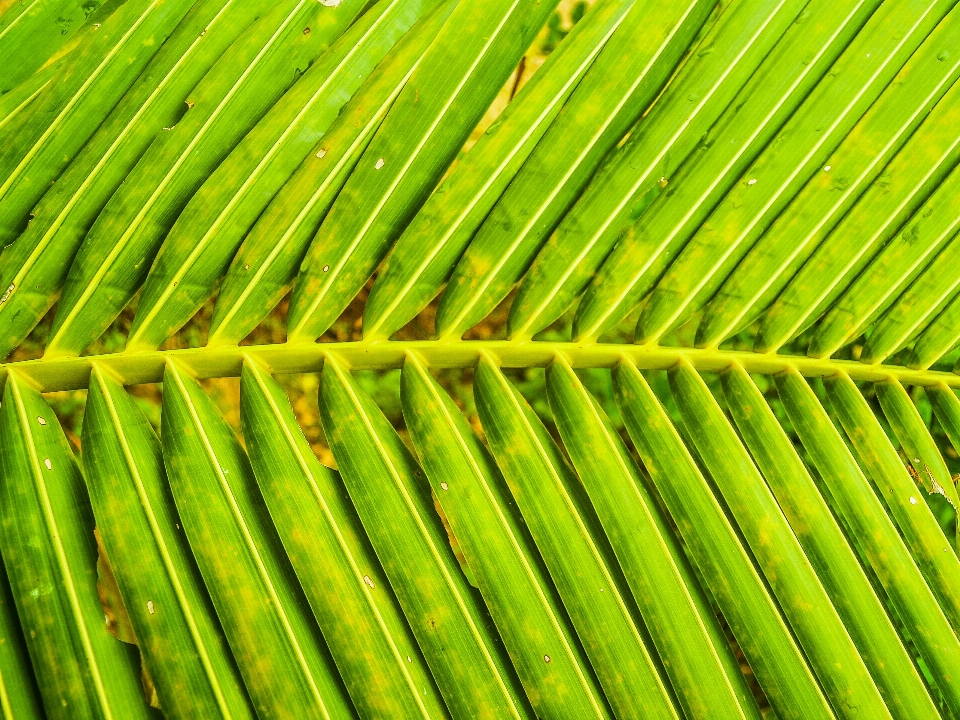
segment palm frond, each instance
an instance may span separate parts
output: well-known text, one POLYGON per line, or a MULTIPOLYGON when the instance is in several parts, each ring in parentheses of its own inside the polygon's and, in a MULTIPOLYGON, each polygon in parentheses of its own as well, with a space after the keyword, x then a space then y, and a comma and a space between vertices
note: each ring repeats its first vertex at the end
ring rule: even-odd
POLYGON ((0 136, 0 357, 0 603, 0 714, 5 718, 574 718, 951 718, 960 716, 960 454, 960 130, 960 11, 951 0, 597 0, 577 6, 557 0, 107 0, 0 3, 0 136))

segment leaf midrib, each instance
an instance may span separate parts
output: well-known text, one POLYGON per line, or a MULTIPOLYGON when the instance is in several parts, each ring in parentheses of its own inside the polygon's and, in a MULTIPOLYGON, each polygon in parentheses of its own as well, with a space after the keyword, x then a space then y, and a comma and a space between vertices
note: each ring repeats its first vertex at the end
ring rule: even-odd
POLYGON ((589 342, 445 341, 375 341, 224 346, 167 350, 130 354, 117 353, 89 356, 44 358, 0 364, 0 391, 13 370, 45 392, 86 389, 95 363, 127 385, 160 383, 167 363, 174 362, 199 379, 240 376, 244 356, 271 369, 274 374, 319 373, 327 356, 337 356, 355 370, 400 368, 409 352, 415 352, 428 366, 436 368, 474 368, 484 352, 497 357, 502 368, 545 367, 560 354, 575 368, 612 368, 625 357, 644 370, 668 369, 684 358, 699 371, 718 372, 738 361, 750 374, 774 375, 793 369, 805 377, 826 377, 845 374, 854 380, 870 382, 891 379, 910 386, 943 386, 960 389, 960 375, 950 371, 914 369, 898 365, 880 363, 869 365, 858 361, 745 351, 589 342))

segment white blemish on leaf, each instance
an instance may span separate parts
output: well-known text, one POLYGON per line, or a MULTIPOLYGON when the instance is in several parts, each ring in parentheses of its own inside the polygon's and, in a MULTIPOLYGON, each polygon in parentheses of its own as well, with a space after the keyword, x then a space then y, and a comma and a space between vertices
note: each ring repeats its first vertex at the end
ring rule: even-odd
POLYGON ((756 184, 757 182, 756 178, 753 178, 747 181, 747 185, 751 186, 756 184))
POLYGON ((322 269, 323 272, 328 272, 329 270, 329 265, 324 265, 322 269))
POLYGON ((832 168, 832 166, 828 165, 827 165, 823 167, 824 172, 829 172, 832 168))
POLYGON ((46 420, 41 416, 37 416, 37 420, 40 425, 42 426, 46 426, 46 420))
POLYGON ((544 661, 545 663, 549 663, 551 662, 551 658, 550 656, 545 654, 544 657, 544 661))
POLYGON ((326 149, 322 148, 316 153, 316 157, 318 158, 322 158, 326 155, 327 151, 326 149))
POLYGON ((367 575, 363 575, 363 582, 371 588, 371 589, 375 587, 374 583, 371 578, 367 575))
POLYGON ((441 482, 440 484, 441 488, 445 491, 448 490, 448 484, 445 482, 441 482))
POLYGON ((340 6, 341 0, 319 0, 320 4, 327 7, 335 7, 340 6))
POLYGON ((385 166, 385 162, 383 157, 379 158, 375 165, 375 169, 378 170, 385 166))
POLYGON ((407 659, 408 663, 412 663, 412 658, 409 656, 407 656, 407 659))
POLYGON ((914 504, 914 506, 917 502, 916 498, 913 496, 912 495, 909 499, 911 504, 914 504))
POLYGON ((5 303, 13 293, 16 287, 14 283, 11 283, 4 293, 0 299, 0 304, 5 303))
POLYGON ((51 459, 47 458, 43 461, 45 465, 48 470, 52 470, 52 464, 51 459))
POLYGON ((155 614, 155 608, 154 604, 152 600, 148 600, 147 603, 147 607, 148 611, 151 615, 155 614))

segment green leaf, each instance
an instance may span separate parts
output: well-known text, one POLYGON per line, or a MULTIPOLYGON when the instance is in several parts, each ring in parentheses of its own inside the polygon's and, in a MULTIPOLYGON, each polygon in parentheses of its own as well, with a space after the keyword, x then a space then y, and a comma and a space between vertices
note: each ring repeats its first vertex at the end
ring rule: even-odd
POLYGON ((320 141, 278 192, 244 240, 231 265, 217 299, 207 345, 239 343, 287 293, 316 230, 378 127, 427 49, 457 4, 457 0, 447 0, 438 5, 401 38, 381 62, 376 71, 363 83, 320 141))
POLYGON ((0 85, 0 94, 6 93, 41 70, 47 62, 58 55, 65 46, 69 47, 71 38, 84 24, 86 19, 103 4, 103 0, 37 0, 27 3, 21 2, 9 3, 10 7, 0 15, 0 67, 4 67, 4 75, 0 85))
POLYGON ((946 307, 923 331, 910 350, 905 360, 905 364, 912 368, 925 370, 938 360, 955 348, 960 341, 960 299, 953 299, 946 307))
MULTIPOLYGON (((824 238, 811 256, 801 255, 780 272, 786 287, 774 286, 761 304, 769 306, 764 315, 755 345, 757 352, 770 352, 782 346, 821 317, 922 204, 952 170, 960 157, 960 138, 952 129, 960 120, 960 85, 955 84, 929 113, 922 124, 830 234, 824 238)), ((949 38, 944 38, 935 62, 946 65, 951 59, 949 38)), ((938 72, 927 69, 921 76, 936 76, 938 72)), ((940 31, 934 31, 930 38, 940 37, 940 31)))
POLYGON ((5 245, 25 227, 30 211, 121 98, 190 8, 192 0, 128 0, 108 17, 85 31, 81 46, 57 75, 49 90, 33 104, 0 153, 0 244, 5 245))
POLYGON ((347 0, 334 9, 312 0, 282 0, 236 40, 190 94, 187 101, 189 109, 176 126, 162 133, 138 162, 92 226, 70 269, 47 345, 48 355, 76 355, 97 338, 123 309, 143 281, 165 235, 188 200, 218 164, 318 56, 343 32, 363 4, 362 0, 347 0))
POLYGON ((39 393, 15 373, 7 377, 0 417, 0 547, 34 670, 42 680, 38 683, 47 717, 74 720, 90 718, 150 718, 140 685, 137 649, 118 642, 106 630, 103 611, 97 597, 97 557, 93 516, 82 476, 56 416, 39 393))
POLYGON ((22 113, 27 109, 30 105, 50 84, 52 79, 59 71, 65 62, 61 59, 39 70, 21 83, 4 94, 0 96, 0 137, 2 137, 3 128, 11 124, 22 113))
POLYGON ((594 338, 626 316, 649 291, 638 326, 638 342, 652 342, 684 320, 710 296, 724 275, 728 260, 737 260, 819 168, 951 7, 940 0, 908 0, 895 4, 869 5, 820 0, 807 6, 805 20, 789 30, 742 93, 743 108, 734 105, 711 131, 703 159, 690 160, 671 182, 677 189, 662 196, 625 235, 592 282, 578 309, 576 336, 594 338), (741 127, 770 145, 753 161, 751 154, 726 156, 725 148, 738 145, 741 127), (635 253, 646 259, 638 268, 624 263, 623 257, 635 253), (787 89, 766 99, 763 87, 776 88, 782 81, 787 89), (742 116, 755 112, 761 117, 756 129, 742 116), (719 199, 716 189, 727 195, 711 214, 719 199))
POLYGON ((577 477, 532 409, 488 357, 482 357, 475 376, 475 395, 480 418, 494 454, 520 510, 552 576, 615 714, 620 718, 635 717, 680 718, 669 688, 660 677, 656 663, 644 641, 642 624, 616 560, 577 477))
MULTIPOLYGON (((437 314, 438 335, 456 338, 493 310, 529 266, 532 259, 610 151, 655 100, 676 69, 713 7, 707 2, 694 1, 663 4, 638 2, 599 56, 553 125, 497 204, 458 265, 437 314)), ((529 291, 541 285, 533 276, 528 283, 523 284, 512 306, 508 325, 509 335, 527 337, 523 319, 530 316, 530 303, 540 300, 529 291)), ((728 3, 718 3, 716 13, 724 13, 728 3)))
POLYGON ((138 79, 36 207, 33 220, 15 242, 0 251, 0 287, 13 289, 0 304, 0 323, 5 329, 0 339, 0 357, 15 348, 56 302, 77 249, 101 210, 162 128, 175 125, 187 108, 182 99, 239 35, 255 20, 254 12, 268 6, 271 0, 258 0, 241 4, 227 0, 204 0, 196 3, 138 79))
POLYGON ((569 365, 558 356, 547 369, 547 387, 551 408, 565 444, 619 561, 687 718, 761 718, 760 713, 712 609, 668 523, 629 452, 595 399, 589 394, 569 365))
POLYGON ((689 364, 681 363, 670 371, 670 387, 687 432, 737 524, 776 598, 786 619, 838 717, 853 718, 864 712, 872 717, 891 717, 855 645, 773 494, 701 376, 689 364))
MULTIPOLYGON (((580 292, 615 243, 622 227, 646 208, 716 120, 728 106, 803 8, 803 4, 792 0, 749 0, 732 4, 694 48, 669 87, 621 146, 612 152, 542 250, 529 273, 531 289, 525 289, 524 318, 536 318, 539 329, 561 314, 580 292)), ((552 229, 546 226, 537 232, 546 236, 552 229)), ((566 209, 557 207, 556 223, 566 209)), ((520 327, 518 315, 511 328, 520 327)), ((508 277, 507 288, 515 280, 508 277)))
POLYGON ((953 239, 939 252, 928 265, 879 318, 869 337, 860 357, 860 361, 872 364, 883 361, 896 352, 902 349, 922 331, 956 296, 960 280, 953 271, 960 262, 960 238, 955 234, 953 239))
MULTIPOLYGON (((920 491, 902 464, 895 450, 855 384, 846 375, 838 375, 825 380, 830 401, 855 449, 862 468, 885 499, 887 509, 904 538, 913 558, 937 599, 943 615, 948 619, 955 632, 960 633, 960 558, 949 548, 950 544, 928 506, 922 499, 920 491)), ((928 448, 915 445, 915 436, 908 447, 920 452, 928 448)), ((922 460, 933 461, 928 452, 924 453, 922 460)), ((903 416, 894 420, 902 422, 903 416)))
POLYGON ((611 717, 607 703, 556 592, 492 457, 455 405, 414 354, 407 357, 401 377, 401 397, 412 440, 436 498, 466 558, 535 711, 539 718, 611 717))
POLYGON ((312 342, 331 325, 362 287, 445 171, 556 4, 558 0, 461 0, 401 92, 321 226, 306 257, 292 295, 288 320, 288 336, 292 342, 312 342))
POLYGON ((191 718, 195 717, 254 718, 254 713, 190 550, 167 483, 159 441, 147 419, 118 382, 95 367, 88 396, 83 427, 84 466, 98 528, 145 663, 157 693, 162 711, 170 718, 191 718))
POLYGON ((434 510, 426 478, 386 418, 337 359, 325 357, 320 399, 322 424, 360 519, 393 587, 453 717, 533 718, 522 691, 476 592, 468 584, 447 541, 442 523, 434 510))
MULTIPOLYGON (((722 374, 724 394, 731 415, 777 503, 824 588, 892 714, 895 718, 935 718, 939 716, 918 672, 859 563, 854 552, 792 444, 754 382, 741 366, 735 364, 722 374)), ((826 635, 830 632, 820 620, 817 631, 826 635)))
MULTIPOLYGON (((703 307, 729 273, 800 190, 830 158, 835 149, 883 93, 895 76, 900 83, 910 84, 912 71, 919 62, 928 67, 941 51, 942 36, 959 25, 960 13, 953 14, 937 27, 951 4, 928 3, 881 5, 861 30, 859 26, 867 16, 858 12, 851 29, 860 31, 850 40, 850 34, 839 45, 849 44, 842 56, 830 68, 828 79, 820 82, 742 178, 691 239, 652 292, 638 324, 638 340, 648 342, 679 325, 703 307), (928 38, 934 28, 942 32, 928 38)), ((895 104, 916 108, 916 102, 900 99, 895 104)), ((941 79, 925 67, 921 73, 935 81, 941 79)), ((893 125, 894 114, 884 113, 884 124, 893 125)), ((942 81, 934 87, 942 94, 950 85, 942 81)), ((862 150, 864 157, 874 157, 880 153, 862 150)), ((914 126, 923 113, 914 111, 914 126)), ((901 138, 910 128, 899 128, 901 138)), ((937 94, 923 102, 936 102, 937 94)))
POLYGON ((808 354, 813 357, 828 357, 844 345, 856 339, 893 303, 900 291, 914 282, 923 268, 955 234, 960 226, 960 173, 955 169, 917 211, 904 227, 871 262, 836 302, 820 323, 808 349, 808 354))
POLYGON ((241 419, 253 469, 281 539, 357 709, 363 717, 418 718, 448 718, 446 708, 392 590, 337 473, 319 463, 302 434, 288 400, 279 384, 254 362, 245 362, 241 387, 241 419))
POLYGON ((484 219, 556 119, 568 101, 598 55, 622 26, 634 0, 601 0, 525 85, 435 192, 406 228, 381 269, 364 309, 364 337, 388 337, 404 325, 436 296, 460 255, 484 219))
MULTIPOLYGON (((960 667, 960 641, 935 596, 935 587, 929 586, 907 547, 854 457, 812 390, 795 369, 777 376, 777 387, 790 418, 820 477, 826 498, 889 598, 891 609, 901 620, 910 640, 914 643, 951 711, 955 713, 960 705, 960 685, 956 681, 956 667, 960 667)), ((852 393, 860 394, 849 380, 838 380, 830 392, 832 404, 842 418, 853 411, 862 416, 861 402, 852 398, 852 393)), ((900 500, 887 490, 889 479, 901 479, 894 473, 877 484, 898 522, 900 500)), ((907 499, 916 495, 915 489, 901 501, 905 506, 930 516, 925 503, 911 504, 907 499)), ((855 446, 863 446, 864 433, 860 429, 854 434, 848 429, 855 446)), ((910 493, 911 489, 905 486, 896 494, 910 493)), ((901 529, 909 527, 900 522, 901 529)))
MULTIPOLYGON (((903 386, 896 382, 884 381, 873 385, 886 418, 893 430, 913 470, 912 475, 927 492, 927 500, 936 495, 942 496, 952 508, 955 528, 957 512, 960 503, 954 482, 933 438, 903 386)), ((958 535, 948 536, 948 541, 956 545, 958 535)), ((943 525, 938 517, 938 524, 943 525)))
POLYGON ((37 684, 30 664, 30 660, 5 569, 0 560, 0 712, 5 720, 42 720, 44 716, 37 684))
MULTIPOLYGON (((613 371, 617 401, 630 435, 650 476, 675 520, 693 560, 698 566, 745 656, 778 717, 785 718, 835 717, 776 603, 716 497, 647 382, 632 363, 621 361, 613 371)), ((683 420, 696 411, 688 406, 683 420)))
POLYGON ((188 321, 213 293, 243 238, 274 195, 329 128, 345 104, 393 45, 438 0, 380 0, 348 29, 277 102, 196 191, 167 235, 145 282, 127 344, 128 352, 153 350, 188 321))
POLYGON ((960 96, 960 88, 951 89, 960 73, 960 59, 948 63, 941 59, 944 47, 953 47, 960 41, 960 23, 955 13, 943 20, 906 64, 895 82, 891 83, 823 165, 824 172, 815 174, 726 279, 707 308, 698 328, 697 344, 702 347, 715 346, 758 318, 784 288, 794 273, 829 235, 855 203, 874 185, 885 186, 887 182, 885 166, 908 143, 923 150, 922 160, 912 151, 902 150, 911 163, 923 165, 937 145, 936 134, 944 135, 942 114, 955 106, 960 96))
POLYGON ((259 717, 346 718, 356 716, 281 544, 245 454, 229 426, 195 380, 171 363, 164 374, 162 446, 164 462, 185 532, 259 717))

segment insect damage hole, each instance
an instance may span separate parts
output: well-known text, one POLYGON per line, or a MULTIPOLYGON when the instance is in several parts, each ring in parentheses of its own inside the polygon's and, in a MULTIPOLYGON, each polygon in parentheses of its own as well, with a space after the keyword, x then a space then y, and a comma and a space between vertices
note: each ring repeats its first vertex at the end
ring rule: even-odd
POLYGON ((37 416, 37 420, 40 425, 45 427, 47 423, 45 419, 41 416, 37 416))
POLYGON ((551 662, 551 657, 548 655, 546 654, 542 657, 544 657, 544 662, 548 664, 551 662))
POLYGON ((447 491, 448 489, 448 484, 445 482, 441 482, 440 485, 442 489, 442 490, 447 491))
POLYGON ((327 151, 326 149, 321 148, 316 154, 317 159, 321 159, 326 155, 327 151))

